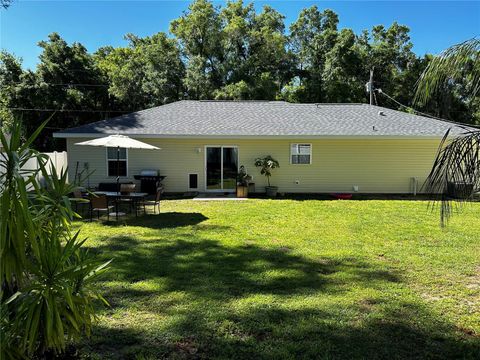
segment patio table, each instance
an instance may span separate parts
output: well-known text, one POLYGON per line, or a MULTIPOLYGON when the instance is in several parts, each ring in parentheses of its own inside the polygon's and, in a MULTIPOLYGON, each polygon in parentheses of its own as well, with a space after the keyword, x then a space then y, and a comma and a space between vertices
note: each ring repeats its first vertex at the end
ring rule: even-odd
MULTIPOLYGON (((134 203, 134 205, 136 201, 144 199, 148 194, 149 193, 141 192, 137 192, 123 193, 119 192, 99 191, 95 191, 94 194, 97 195, 105 195, 107 198, 112 199, 112 198, 116 200, 121 199, 131 199, 134 203)), ((115 201, 115 213, 110 213, 109 216, 115 216, 118 221, 118 216, 122 216, 126 214, 118 211, 118 201, 115 201)), ((135 211, 135 215, 137 216, 137 211, 135 211)))

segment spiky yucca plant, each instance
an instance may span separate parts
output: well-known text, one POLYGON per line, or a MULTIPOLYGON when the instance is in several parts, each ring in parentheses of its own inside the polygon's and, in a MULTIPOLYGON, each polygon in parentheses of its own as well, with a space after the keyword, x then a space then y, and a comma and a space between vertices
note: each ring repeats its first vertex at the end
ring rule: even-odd
POLYGON ((45 156, 31 149, 30 145, 41 130, 45 123, 26 141, 21 140, 19 124, 14 124, 9 141, 2 132, 0 138, 3 149, 0 156, 0 273, 2 284, 0 293, 1 307, 1 341, 0 358, 27 357, 49 353, 63 353, 68 341, 90 333, 95 314, 94 301, 105 301, 96 289, 94 282, 97 276, 104 272, 109 263, 99 264, 81 248, 85 241, 79 238, 79 232, 73 233, 71 229, 71 220, 78 215, 72 209, 69 196, 76 185, 67 183, 67 170, 58 171, 47 160, 45 156), (29 169, 28 161, 38 163, 38 169, 29 169), (38 177, 44 177, 41 185, 38 177))

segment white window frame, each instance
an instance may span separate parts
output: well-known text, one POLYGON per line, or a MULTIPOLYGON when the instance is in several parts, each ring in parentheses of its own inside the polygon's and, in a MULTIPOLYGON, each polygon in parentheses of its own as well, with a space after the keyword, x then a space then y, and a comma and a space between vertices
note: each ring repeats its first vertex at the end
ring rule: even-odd
MULTIPOLYGON (((111 148, 117 149, 114 147, 107 147, 105 148, 106 152, 106 173, 107 177, 111 178, 115 178, 117 177, 116 173, 115 175, 110 175, 109 172, 109 161, 117 161, 117 158, 113 159, 110 159, 108 153, 108 149, 111 148)), ((118 177, 123 178, 128 178, 128 153, 128 148, 122 148, 120 149, 125 149, 125 159, 120 159, 120 161, 125 161, 126 163, 126 175, 124 176, 121 175, 118 177)))
POLYGON ((290 143, 289 147, 290 159, 290 164, 293 165, 312 165, 313 147, 311 143, 300 142, 296 142, 298 143, 290 143), (292 151, 292 145, 308 145, 310 148, 310 159, 309 163, 293 163, 292 160, 292 156, 298 154, 293 154, 292 151))

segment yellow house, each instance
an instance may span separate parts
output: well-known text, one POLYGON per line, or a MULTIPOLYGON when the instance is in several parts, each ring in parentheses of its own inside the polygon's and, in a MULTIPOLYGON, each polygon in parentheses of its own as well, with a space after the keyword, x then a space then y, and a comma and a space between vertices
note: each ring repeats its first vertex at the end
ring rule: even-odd
POLYGON ((451 127, 453 135, 463 131, 451 123, 366 104, 295 104, 277 101, 195 101, 185 100, 57 132, 53 136, 66 139, 70 179, 74 179, 77 173, 85 168, 93 172, 89 180, 91 187, 103 182, 114 182, 117 176, 116 153, 114 149, 78 146, 74 143, 114 134, 123 134, 161 148, 157 151, 121 149, 119 170, 122 182, 137 181, 143 170, 150 170, 164 177, 165 192, 235 192, 237 170, 242 164, 252 177, 257 192, 263 192, 267 182, 254 165, 255 158, 271 155, 281 166, 272 172, 271 184, 279 187, 279 192, 292 193, 408 193, 419 192, 430 171, 442 136, 451 127))

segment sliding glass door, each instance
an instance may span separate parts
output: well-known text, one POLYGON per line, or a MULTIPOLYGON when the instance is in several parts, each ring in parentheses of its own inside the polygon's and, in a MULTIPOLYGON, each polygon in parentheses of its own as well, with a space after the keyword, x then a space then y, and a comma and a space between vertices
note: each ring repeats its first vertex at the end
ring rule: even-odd
POLYGON ((230 192, 234 192, 236 188, 236 180, 238 169, 238 149, 233 146, 210 146, 206 148, 206 190, 209 191, 230 192))
POLYGON ((236 147, 222 147, 222 178, 223 190, 235 191, 236 187, 237 176, 238 170, 238 151, 236 147))
POLYGON ((222 165, 222 151, 221 147, 206 147, 206 190, 222 190, 222 181, 221 177, 222 165))

